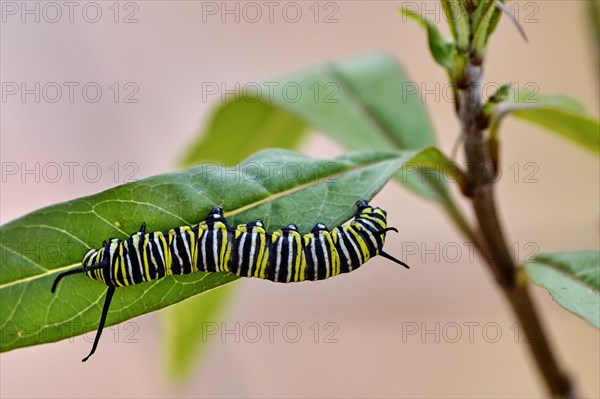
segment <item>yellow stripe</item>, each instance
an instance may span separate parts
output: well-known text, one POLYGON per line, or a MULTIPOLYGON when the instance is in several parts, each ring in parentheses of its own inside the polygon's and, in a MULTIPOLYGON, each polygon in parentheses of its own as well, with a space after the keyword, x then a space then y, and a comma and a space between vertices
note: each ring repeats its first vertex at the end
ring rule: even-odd
POLYGON ((294 234, 294 238, 297 248, 296 260, 295 265, 296 270, 295 271, 294 281, 298 282, 299 281, 303 281, 304 273, 306 266, 306 261, 302 245, 302 236, 298 233, 294 234), (302 280, 299 279, 302 278, 302 280))
MULTIPOLYGON (((364 241, 358 234, 355 230, 355 226, 348 226, 347 231, 351 233, 353 235, 355 239, 355 243, 358 243, 360 248, 363 260, 362 259, 362 264, 366 263, 370 258, 370 255, 367 247, 364 241)), ((358 228, 360 228, 360 225, 358 225, 358 228)))
MULTIPOLYGON (((262 260, 260 270, 259 278, 264 279, 266 279, 266 269, 268 262, 270 249, 270 245, 271 243, 267 243, 266 237, 267 238, 266 233, 265 235, 265 246, 264 244, 265 249, 262 260)), ((275 240, 275 236, 272 236, 272 242, 275 240)))
POLYGON ((368 216, 364 216, 363 218, 373 222, 375 222, 384 229, 388 226, 387 225, 386 222, 385 222, 380 219, 374 217, 370 215, 366 215, 368 216))
POLYGON ((121 272, 123 279, 123 280, 127 286, 129 285, 129 281, 127 275, 126 267, 126 263, 123 254, 123 243, 121 242, 118 247, 119 253, 119 260, 121 264, 121 272))
MULTIPOLYGON (((174 239, 175 235, 175 230, 171 230, 170 229, 169 234, 168 248, 172 248, 171 247, 173 244, 174 239)), ((172 266, 172 255, 169 250, 169 266, 167 270, 167 275, 173 275, 172 266)))
MULTIPOLYGON (((300 281, 305 281, 306 277, 306 272, 308 265, 308 264, 307 260, 305 255, 304 260, 304 264, 302 265, 302 269, 300 275, 300 281)), ((304 243, 304 247, 308 247, 309 243, 310 243, 313 236, 314 236, 311 232, 303 236, 304 243)))
POLYGON ((148 240, 149 242, 148 236, 144 236, 143 239, 142 251, 144 268, 146 276, 146 281, 151 281, 148 258, 147 254, 148 240))
POLYGON ((200 262, 199 251, 200 246, 199 242, 200 240, 206 232, 205 228, 205 224, 204 226, 199 225, 198 234, 198 235, 193 241, 194 245, 193 243, 194 250, 193 255, 194 261, 192 265, 193 271, 195 272, 199 270, 199 260, 200 262))
POLYGON ((219 223, 219 227, 218 228, 222 233, 221 243, 221 247, 219 257, 219 261, 218 270, 225 272, 230 271, 226 262, 226 255, 229 249, 230 252, 227 238, 228 232, 226 227, 223 223, 219 223))
POLYGON ((256 267, 254 271, 253 277, 260 278, 260 272, 263 259, 265 252, 266 244, 266 235, 263 229, 258 229, 258 228, 253 231, 257 232, 257 238, 256 243, 258 247, 259 252, 256 261, 256 267))
POLYGON ((334 245, 331 233, 325 232, 327 234, 324 234, 330 245, 330 261, 331 271, 330 275, 335 276, 340 274, 340 258, 334 245))

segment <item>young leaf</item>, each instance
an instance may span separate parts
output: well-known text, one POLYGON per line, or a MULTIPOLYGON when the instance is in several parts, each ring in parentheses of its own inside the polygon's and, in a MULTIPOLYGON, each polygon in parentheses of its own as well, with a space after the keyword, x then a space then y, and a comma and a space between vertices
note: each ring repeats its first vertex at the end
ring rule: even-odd
POLYGON ((583 114, 583 107, 574 100, 563 96, 543 96, 528 92, 523 92, 516 100, 500 103, 496 105, 490 128, 491 135, 495 136, 501 120, 506 114, 510 114, 517 118, 536 124, 569 140, 580 145, 597 156, 600 156, 600 124, 598 120, 583 114))
POLYGON ((600 328, 600 251, 588 250, 590 251, 557 252, 540 254, 530 261, 526 262, 526 270, 532 281, 537 285, 546 288, 555 301, 565 308, 581 317, 596 327, 600 328))
POLYGON ((441 0, 442 7, 446 15, 446 19, 449 23, 450 29, 455 39, 457 48, 462 52, 466 52, 469 44, 470 31, 469 18, 469 14, 465 6, 463 0, 441 0))
POLYGON ((471 45, 475 53, 475 54, 482 55, 489 37, 493 30, 491 27, 492 24, 497 24, 501 11, 496 6, 496 0, 482 0, 479 4, 474 15, 473 31, 474 33, 471 45))
MULTIPOLYGON (((64 278, 55 294, 50 293, 51 284, 58 273, 79 265, 83 254, 90 248, 100 247, 103 240, 113 237, 124 239, 138 230, 141 223, 146 221, 148 229, 165 231, 176 226, 193 224, 204 218, 213 205, 223 205, 230 224, 245 223, 260 217, 270 231, 294 222, 304 233, 319 221, 331 227, 349 219, 356 211, 354 203, 359 198, 371 199, 406 161, 417 160, 420 152, 359 151, 330 160, 317 160, 290 151, 268 150, 253 155, 235 168, 225 169, 208 163, 185 171, 160 175, 110 189, 101 193, 41 209, 0 227, 0 337, 0 351, 58 340, 96 330, 106 286, 81 274, 64 278)), ((111 325, 167 306, 202 292, 234 280, 236 276, 226 273, 197 273, 181 276, 171 276, 157 281, 117 289, 106 324, 111 325)))
POLYGON ((406 8, 399 8, 400 13, 414 20, 427 30, 429 50, 431 54, 436 62, 448 70, 452 70, 452 53, 454 44, 452 40, 444 38, 439 31, 437 27, 433 22, 422 16, 418 13, 406 8))

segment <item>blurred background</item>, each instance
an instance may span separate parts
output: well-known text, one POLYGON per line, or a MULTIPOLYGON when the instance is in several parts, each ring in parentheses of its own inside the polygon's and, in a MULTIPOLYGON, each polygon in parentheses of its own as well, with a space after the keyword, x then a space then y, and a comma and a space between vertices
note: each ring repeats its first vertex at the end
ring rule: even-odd
MULTIPOLYGON (((0 116, 2 173, 0 216, 2 224, 45 206, 101 191, 117 184, 177 169, 177 162, 208 121, 221 96, 205 93, 207 81, 232 90, 249 82, 261 82, 315 64, 378 50, 394 55, 421 90, 443 150, 449 154, 458 134, 458 126, 447 90, 445 72, 430 59, 423 30, 397 13, 398 6, 407 4, 440 23, 442 31, 447 32, 440 5, 435 2, 357 1, 304 1, 263 3, 181 1, 75 2, 72 9, 60 3, 2 1, 0 40, 2 99, 0 116), (56 177, 53 164, 60 165, 62 176, 56 177), (19 166, 16 174, 7 173, 6 167, 19 166), (57 101, 56 86, 63 92, 57 101)), ((93 334, 0 355, 0 397, 545 397, 545 392, 532 362, 520 328, 484 266, 438 208, 391 182, 376 198, 375 203, 388 211, 390 223, 402 232, 387 242, 388 252, 401 255, 413 267, 407 272, 379 257, 357 272, 315 284, 280 285, 253 279, 238 281, 223 322, 207 323, 205 338, 215 333, 187 384, 174 384, 164 374, 164 341, 158 312, 106 329, 98 353, 85 365, 79 361, 89 351, 93 334)), ((547 250, 593 249, 599 247, 599 170, 596 157, 532 125, 508 119, 502 127, 502 175, 496 192, 508 238, 519 260, 547 250)), ((491 40, 485 72, 490 92, 506 82, 547 94, 565 94, 581 101, 591 115, 598 117, 597 43, 589 29, 587 1, 521 1, 508 3, 530 37, 526 44, 506 17, 491 40)), ((544 289, 532 290, 559 357, 586 397, 600 397, 600 335, 596 329, 556 305, 544 289)), ((331 158, 344 150, 316 131, 303 142, 300 150, 313 157, 331 158)), ((237 145, 223 137, 223 147, 237 145)))

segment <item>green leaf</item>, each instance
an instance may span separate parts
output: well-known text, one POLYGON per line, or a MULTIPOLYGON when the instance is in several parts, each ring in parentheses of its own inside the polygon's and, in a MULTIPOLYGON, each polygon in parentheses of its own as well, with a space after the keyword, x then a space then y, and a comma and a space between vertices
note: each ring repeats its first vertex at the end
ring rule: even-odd
POLYGON ((229 284, 207 291, 202 294, 187 299, 173 306, 170 306, 162 311, 161 323, 163 333, 165 368, 168 375, 172 378, 181 382, 189 378, 196 360, 203 355, 209 342, 213 338, 215 326, 220 326, 223 318, 223 314, 232 295, 235 291, 233 284, 229 284))
MULTIPOLYGON (((281 112, 286 112, 310 126, 322 132, 348 149, 418 149, 435 145, 434 131, 416 85, 393 58, 382 54, 369 54, 362 56, 315 66, 267 83, 274 88, 274 96, 263 95, 262 101, 268 102, 281 112)), ((469 227, 453 201, 443 177, 424 179, 420 176, 404 176, 395 177, 398 181, 422 197, 439 203, 463 231, 470 236, 469 227)), ((234 119, 242 126, 249 114, 244 109, 245 105, 231 102, 228 117, 219 118, 220 127, 215 127, 211 130, 226 132, 231 129, 229 120, 234 119), (233 110, 240 106, 240 116, 233 110)), ((259 133, 250 137, 257 142, 263 142, 259 133)), ((290 130, 289 135, 298 134, 290 130)))
POLYGON ((526 262, 526 270, 532 281, 537 285, 546 288, 555 301, 565 308, 581 317, 596 327, 600 329, 600 252, 592 249, 587 251, 559 252, 538 254, 533 260, 526 262))
POLYGON ((521 92, 520 96, 515 100, 496 105, 495 112, 490 129, 495 134, 504 115, 510 114, 519 119, 536 124, 560 136, 580 145, 600 157, 600 124, 598 120, 583 114, 583 107, 574 100, 564 96, 543 96, 528 92, 521 92))
MULTIPOLYGON (((225 207, 227 219, 233 225, 261 218, 269 230, 280 228, 291 222, 295 222, 303 233, 319 222, 335 227, 355 214, 355 201, 360 198, 371 199, 406 161, 418 161, 422 152, 361 151, 350 153, 332 160, 318 160, 285 150, 269 150, 253 155, 235 168, 225 169, 210 163, 181 172, 160 175, 110 189, 101 193, 41 209, 0 227, 0 338, 0 351, 58 340, 97 329, 103 297, 107 288, 81 274, 68 277, 62 282, 54 296, 49 289, 58 273, 78 265, 87 249, 100 247, 103 240, 113 237, 123 239, 138 230, 141 223, 146 221, 149 231, 165 231, 180 225, 190 225, 204 218, 213 205, 225 207)), ((108 317, 108 326, 164 307, 234 280, 236 276, 226 273, 198 273, 182 276, 172 276, 159 280, 117 290, 108 317)))
POLYGON ((318 66, 285 76, 278 80, 287 90, 275 90, 274 101, 276 105, 287 110, 315 128, 331 137, 347 148, 352 149, 370 148, 375 149, 417 149, 436 144, 433 128, 423 104, 416 85, 393 58, 380 54, 371 54, 318 66), (300 91, 300 97, 293 94, 300 91))
POLYGON ((306 126, 302 120, 274 105, 240 93, 224 102, 213 114, 204 132, 198 136, 198 141, 187 150, 181 162, 184 167, 192 166, 200 162, 213 161, 222 162, 227 166, 231 166, 256 152, 266 148, 281 148, 292 149, 298 146, 305 134, 306 126), (236 143, 230 146, 226 143, 236 143))
POLYGON ((416 12, 405 8, 399 8, 400 13, 414 20, 427 30, 428 38, 428 43, 431 55, 438 64, 449 70, 452 69, 452 53, 454 45, 453 41, 449 38, 447 39, 442 36, 437 27, 433 22, 416 12))

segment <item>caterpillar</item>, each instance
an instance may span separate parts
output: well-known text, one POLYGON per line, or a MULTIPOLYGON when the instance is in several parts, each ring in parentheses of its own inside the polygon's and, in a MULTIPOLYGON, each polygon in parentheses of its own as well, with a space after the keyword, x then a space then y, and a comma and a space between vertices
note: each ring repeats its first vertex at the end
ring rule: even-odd
POLYGON ((355 270, 374 256, 380 255, 409 269, 407 264, 382 251, 387 231, 399 231, 395 228, 387 226, 387 213, 382 209, 370 206, 364 199, 356 202, 357 209, 354 220, 350 224, 336 227, 331 230, 321 223, 316 224, 309 233, 301 235, 296 225, 291 224, 272 233, 266 231, 260 219, 231 228, 223 215, 223 208, 218 206, 212 208, 207 217, 196 225, 175 228, 165 232, 146 232, 146 223, 142 224, 138 232, 123 240, 112 238, 99 249, 91 249, 83 256, 82 267, 61 273, 55 278, 51 290, 54 294, 60 280, 65 276, 82 273, 108 286, 99 325, 91 351, 82 361, 87 361, 96 351, 116 287, 129 286, 160 279, 172 275, 189 274, 195 272, 228 272, 245 277, 253 277, 283 283, 325 279, 355 270))

